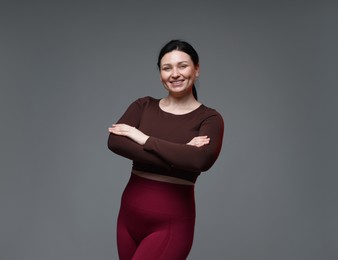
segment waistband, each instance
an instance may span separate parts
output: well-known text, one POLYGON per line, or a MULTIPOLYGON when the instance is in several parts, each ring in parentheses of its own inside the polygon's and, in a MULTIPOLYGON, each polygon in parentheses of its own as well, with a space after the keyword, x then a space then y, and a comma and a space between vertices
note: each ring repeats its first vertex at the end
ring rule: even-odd
POLYGON ((131 173, 130 179, 129 182, 131 184, 141 185, 151 189, 157 189, 162 191, 167 190, 175 190, 183 192, 183 191, 188 192, 194 192, 194 185, 189 185, 173 183, 166 182, 155 180, 150 179, 139 176, 135 174, 131 173))

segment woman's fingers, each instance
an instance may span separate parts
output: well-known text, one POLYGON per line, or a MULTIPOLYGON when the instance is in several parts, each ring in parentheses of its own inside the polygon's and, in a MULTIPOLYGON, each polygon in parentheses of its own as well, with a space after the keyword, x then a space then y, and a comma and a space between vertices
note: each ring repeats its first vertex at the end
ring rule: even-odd
POLYGON ((131 126, 124 124, 114 124, 109 129, 108 128, 109 132, 119 135, 126 135, 130 132, 131 128, 131 126))
POLYGON ((115 135, 125 136, 129 138, 139 144, 142 145, 146 142, 149 137, 142 132, 136 128, 132 126, 125 124, 114 124, 108 129, 110 133, 117 134, 115 135))
POLYGON ((210 138, 207 136, 196 136, 198 137, 194 137, 189 143, 186 144, 198 147, 200 147, 209 143, 210 142, 210 138))

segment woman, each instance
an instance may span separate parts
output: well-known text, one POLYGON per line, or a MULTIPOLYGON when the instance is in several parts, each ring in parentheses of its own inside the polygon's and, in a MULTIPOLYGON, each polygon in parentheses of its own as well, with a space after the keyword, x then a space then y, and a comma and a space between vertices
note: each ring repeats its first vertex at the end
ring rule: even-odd
POLYGON ((195 216, 194 183, 201 172, 206 171, 214 164, 221 150, 223 134, 223 120, 221 116, 216 110, 206 107, 198 101, 194 83, 200 72, 198 54, 191 45, 186 42, 178 40, 172 40, 163 47, 160 51, 157 64, 160 72, 161 81, 168 93, 166 97, 159 99, 148 97, 141 98, 133 102, 118 122, 109 128, 108 146, 110 150, 133 161, 132 172, 130 179, 123 193, 117 226, 117 240, 119 256, 122 260, 132 259, 136 260, 153 259, 183 260, 187 258, 191 248, 193 240, 195 216))

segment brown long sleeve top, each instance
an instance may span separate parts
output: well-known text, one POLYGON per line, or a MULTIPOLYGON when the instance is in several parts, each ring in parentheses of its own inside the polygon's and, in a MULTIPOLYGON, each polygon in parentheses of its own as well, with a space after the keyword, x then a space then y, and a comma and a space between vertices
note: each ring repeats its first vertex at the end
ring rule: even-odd
POLYGON ((155 99, 151 97, 146 97, 135 100, 117 122, 130 125, 135 127, 147 135, 150 136, 144 145, 140 145, 126 137, 112 134, 109 135, 108 142, 108 148, 115 153, 129 159, 133 160, 133 169, 141 171, 176 177, 195 182, 198 176, 201 172, 206 171, 212 166, 218 157, 221 149, 222 144, 224 124, 221 115, 215 110, 202 105, 191 112, 181 115, 176 115, 163 111, 159 106, 159 99, 155 99), (209 144, 199 147, 192 146, 186 144, 192 139, 197 136, 203 136, 207 135, 210 139, 209 144))

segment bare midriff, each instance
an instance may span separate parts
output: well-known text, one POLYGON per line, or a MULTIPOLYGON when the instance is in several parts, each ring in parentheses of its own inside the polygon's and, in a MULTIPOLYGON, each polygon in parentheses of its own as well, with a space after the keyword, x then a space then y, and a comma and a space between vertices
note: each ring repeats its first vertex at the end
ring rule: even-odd
POLYGON ((132 173, 136 175, 144 178, 153 180, 158 181, 170 183, 186 185, 194 185, 194 183, 190 181, 173 177, 172 176, 158 175, 160 174, 151 173, 135 170, 133 169, 132 173))

